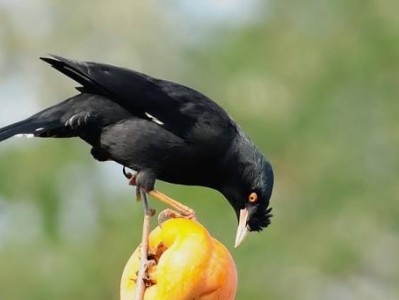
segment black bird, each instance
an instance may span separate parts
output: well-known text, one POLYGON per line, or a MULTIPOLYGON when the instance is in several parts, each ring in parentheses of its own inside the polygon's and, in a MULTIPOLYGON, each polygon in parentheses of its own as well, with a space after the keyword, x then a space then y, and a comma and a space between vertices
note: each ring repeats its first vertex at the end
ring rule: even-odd
POLYGON ((274 177, 271 165, 242 130, 221 107, 204 95, 188 87, 168 81, 157 79, 135 71, 110 65, 91 62, 80 62, 56 56, 40 58, 62 73, 78 82, 81 86, 76 89, 81 93, 23 120, 0 129, 0 141, 20 134, 37 137, 54 137, 58 138, 79 137, 92 146, 91 153, 94 158, 100 161, 111 160, 136 171, 135 183, 140 188, 162 199, 162 194, 153 192, 156 179, 178 184, 205 186, 219 191, 225 196, 235 211, 239 222, 235 245, 239 245, 249 231, 260 231, 270 224, 271 210, 269 203, 272 192, 274 177))

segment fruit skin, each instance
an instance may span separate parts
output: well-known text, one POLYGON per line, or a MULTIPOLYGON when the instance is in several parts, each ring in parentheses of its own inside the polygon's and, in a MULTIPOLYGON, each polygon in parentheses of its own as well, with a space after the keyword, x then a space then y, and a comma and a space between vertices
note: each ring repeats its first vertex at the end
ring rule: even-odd
MULTIPOLYGON (((218 241, 209 235, 208 231, 196 221, 180 218, 174 218, 163 223, 152 231, 149 238, 149 253, 153 254, 156 265, 149 268, 149 280, 153 284, 146 289, 144 300, 150 300, 227 300, 234 299, 237 286, 237 271, 233 258, 225 247, 218 241)), ((139 246, 134 252, 127 263, 123 272, 120 289, 121 300, 131 300, 134 296, 139 260, 139 246)))

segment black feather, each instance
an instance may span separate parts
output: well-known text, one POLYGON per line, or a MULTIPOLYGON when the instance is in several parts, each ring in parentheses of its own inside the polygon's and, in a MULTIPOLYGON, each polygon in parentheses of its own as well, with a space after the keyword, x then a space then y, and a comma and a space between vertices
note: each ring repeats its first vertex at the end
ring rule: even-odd
POLYGON ((77 89, 80 94, 65 100, 34 115, 29 118, 0 129, 0 142, 16 134, 32 134, 39 137, 79 137, 92 146, 91 154, 98 160, 112 160, 122 165, 138 171, 139 177, 149 187, 153 187, 156 179, 179 184, 206 186, 217 190, 224 194, 238 215, 241 209, 245 208, 249 210, 247 225, 250 231, 259 231, 270 224, 271 212, 269 204, 274 182, 274 177, 271 165, 251 141, 220 106, 201 93, 183 85, 159 79, 131 70, 110 65, 91 62, 80 62, 56 56, 40 58, 57 70, 81 84, 77 89), (258 199, 257 203, 248 203, 248 196, 253 192, 257 193, 258 199))

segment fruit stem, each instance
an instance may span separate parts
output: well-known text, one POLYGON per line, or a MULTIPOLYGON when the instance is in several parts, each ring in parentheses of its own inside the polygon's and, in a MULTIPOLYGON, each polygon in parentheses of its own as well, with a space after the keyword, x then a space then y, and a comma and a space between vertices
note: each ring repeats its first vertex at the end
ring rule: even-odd
POLYGON ((143 201, 144 213, 143 229, 142 234, 142 239, 140 251, 140 263, 137 280, 136 287, 136 291, 134 299, 137 300, 143 300, 146 287, 145 280, 147 271, 148 263, 148 242, 150 230, 150 222, 151 218, 154 214, 154 212, 149 206, 146 193, 140 189, 137 193, 143 201))

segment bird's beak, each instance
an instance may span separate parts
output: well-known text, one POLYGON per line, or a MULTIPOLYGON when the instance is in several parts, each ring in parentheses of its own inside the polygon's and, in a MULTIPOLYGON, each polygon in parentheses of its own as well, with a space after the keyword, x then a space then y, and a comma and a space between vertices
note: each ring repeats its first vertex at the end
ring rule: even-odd
POLYGON ((245 238, 248 232, 247 224, 248 214, 248 210, 245 208, 240 210, 239 222, 234 246, 235 248, 238 247, 245 238))

